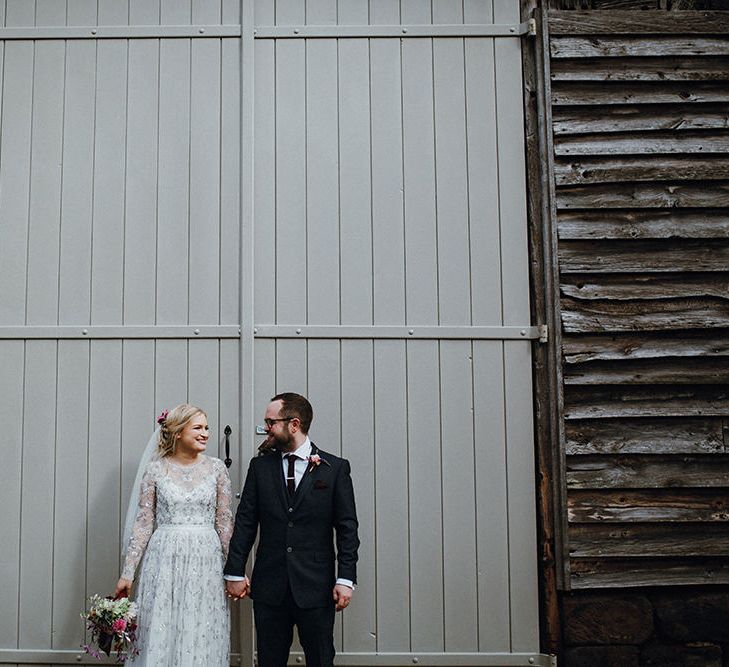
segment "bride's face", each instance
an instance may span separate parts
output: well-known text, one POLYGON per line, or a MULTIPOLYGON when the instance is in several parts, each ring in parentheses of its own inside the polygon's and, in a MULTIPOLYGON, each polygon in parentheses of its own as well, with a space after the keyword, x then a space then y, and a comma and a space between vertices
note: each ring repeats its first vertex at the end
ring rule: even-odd
POLYGON ((194 456, 205 451, 207 441, 209 437, 209 429, 206 416, 199 414, 190 419, 178 436, 176 446, 177 452, 194 456))

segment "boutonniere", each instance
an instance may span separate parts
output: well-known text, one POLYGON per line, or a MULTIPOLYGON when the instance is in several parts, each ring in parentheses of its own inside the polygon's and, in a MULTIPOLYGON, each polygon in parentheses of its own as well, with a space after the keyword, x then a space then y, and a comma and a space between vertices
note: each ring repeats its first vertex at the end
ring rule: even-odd
POLYGON ((307 459, 309 462, 309 467, 308 472, 312 471, 321 464, 323 463, 328 466, 330 465, 329 462, 324 459, 317 454, 311 454, 307 459))

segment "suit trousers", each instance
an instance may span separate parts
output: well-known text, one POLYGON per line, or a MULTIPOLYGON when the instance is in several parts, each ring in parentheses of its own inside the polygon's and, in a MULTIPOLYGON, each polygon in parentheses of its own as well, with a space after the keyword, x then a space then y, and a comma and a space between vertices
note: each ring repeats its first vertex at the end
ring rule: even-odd
POLYGON ((301 645, 304 650, 307 667, 332 667, 335 653, 333 641, 333 633, 335 614, 334 601, 329 606, 306 609, 296 606, 289 586, 283 604, 273 606, 253 600, 254 617, 256 628, 258 667, 286 667, 293 636, 293 626, 297 627, 301 645))

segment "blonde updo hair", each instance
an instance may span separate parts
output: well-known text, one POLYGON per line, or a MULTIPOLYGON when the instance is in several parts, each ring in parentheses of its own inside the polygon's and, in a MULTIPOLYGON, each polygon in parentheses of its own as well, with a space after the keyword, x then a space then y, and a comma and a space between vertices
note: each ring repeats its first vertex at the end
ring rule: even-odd
POLYGON ((205 411, 198 407, 189 404, 183 403, 168 411, 166 415, 161 415, 159 420, 158 453, 159 457, 162 458, 172 455, 175 451, 175 447, 177 436, 185 427, 191 419, 200 414, 207 418, 205 411))

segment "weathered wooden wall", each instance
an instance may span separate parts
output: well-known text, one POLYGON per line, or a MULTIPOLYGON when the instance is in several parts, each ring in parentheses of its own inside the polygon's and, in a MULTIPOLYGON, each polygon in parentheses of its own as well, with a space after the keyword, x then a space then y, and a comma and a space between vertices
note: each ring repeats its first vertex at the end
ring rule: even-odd
POLYGON ((552 177, 561 323, 564 467, 568 509, 564 537, 570 587, 575 588, 729 582, 729 215, 729 12, 601 11, 550 11, 548 16, 551 136, 554 165, 552 177))

